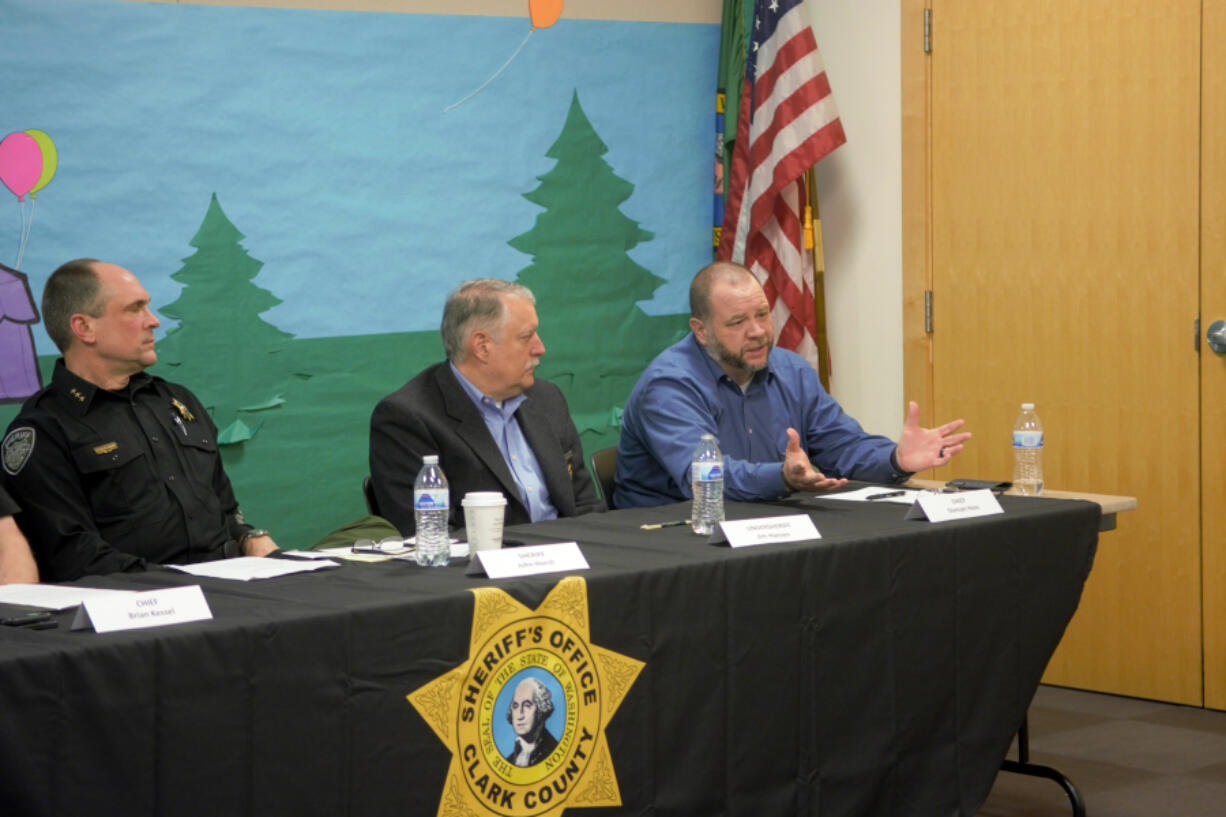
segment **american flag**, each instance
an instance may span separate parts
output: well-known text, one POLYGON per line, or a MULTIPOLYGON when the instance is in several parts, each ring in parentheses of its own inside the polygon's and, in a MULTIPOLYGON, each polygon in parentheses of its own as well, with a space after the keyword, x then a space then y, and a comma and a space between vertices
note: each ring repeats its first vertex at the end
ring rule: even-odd
POLYGON ((803 174, 824 156, 846 141, 803 0, 757 0, 748 55, 718 258, 744 264, 760 279, 771 305, 777 345, 797 351, 818 366, 812 256, 802 245, 802 221, 806 196, 803 174))

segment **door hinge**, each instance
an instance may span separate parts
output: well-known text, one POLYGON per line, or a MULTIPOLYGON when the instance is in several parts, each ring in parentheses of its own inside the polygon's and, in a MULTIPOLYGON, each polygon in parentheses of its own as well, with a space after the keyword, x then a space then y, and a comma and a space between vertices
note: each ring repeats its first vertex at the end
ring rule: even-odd
POLYGON ((932 11, 930 8, 925 8, 923 12, 923 50, 925 54, 931 54, 931 33, 932 11))
POLYGON ((930 290, 925 290, 924 295, 924 320, 925 334, 931 335, 933 332, 932 315, 933 305, 933 292, 930 290))
POLYGON ((1200 350, 1200 318, 1198 317, 1194 319, 1194 351, 1199 352, 1200 350))

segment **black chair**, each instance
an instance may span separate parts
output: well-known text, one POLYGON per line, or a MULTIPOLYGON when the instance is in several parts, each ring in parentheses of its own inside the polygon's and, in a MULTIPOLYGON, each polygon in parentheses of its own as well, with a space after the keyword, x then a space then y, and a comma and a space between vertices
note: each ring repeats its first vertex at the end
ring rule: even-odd
POLYGON ((374 516, 380 516, 377 500, 374 491, 371 477, 368 475, 363 478, 362 488, 365 501, 369 513, 374 516))
POLYGON ((614 507, 613 500, 614 480, 617 458, 617 450, 616 445, 595 451, 590 455, 589 460, 591 471, 595 479, 600 494, 611 511, 614 507))

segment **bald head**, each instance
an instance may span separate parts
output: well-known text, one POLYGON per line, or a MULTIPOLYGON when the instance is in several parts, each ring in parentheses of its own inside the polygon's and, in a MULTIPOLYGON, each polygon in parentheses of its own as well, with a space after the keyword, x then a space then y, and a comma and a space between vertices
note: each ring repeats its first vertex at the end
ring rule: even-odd
POLYGON ((154 330, 161 324, 150 310, 148 293, 132 273, 120 266, 92 259, 77 259, 58 268, 48 280, 43 297, 44 315, 48 333, 62 351, 65 366, 76 375, 102 388, 111 389, 123 388, 131 376, 156 363, 154 330))
POLYGON ((100 263, 96 259, 82 258, 67 262, 54 271, 45 285, 42 301, 42 314, 45 331, 62 353, 67 351, 75 339, 70 323, 72 315, 81 313, 96 317, 102 316, 103 299, 101 295, 102 286, 94 267, 100 263))
POLYGON ((705 267, 697 273, 691 283, 689 295, 690 301, 691 316, 705 323, 709 321, 711 313, 711 291, 716 284, 724 283, 737 288, 752 285, 761 287, 757 280, 749 270, 742 266, 729 261, 717 261, 705 267))

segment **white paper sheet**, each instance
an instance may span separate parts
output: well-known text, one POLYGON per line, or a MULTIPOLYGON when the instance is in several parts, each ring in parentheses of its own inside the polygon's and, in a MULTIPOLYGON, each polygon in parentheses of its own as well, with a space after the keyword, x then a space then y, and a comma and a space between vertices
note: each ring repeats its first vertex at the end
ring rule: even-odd
POLYGON ((815 494, 813 498, 834 500, 857 501, 888 502, 911 505, 925 492, 923 490, 894 488, 887 486, 871 486, 850 491, 828 494, 815 494), (892 494, 900 492, 897 496, 883 497, 876 499, 869 498, 884 494, 892 494))
POLYGON ((278 577, 295 573, 309 572, 330 567, 339 567, 339 563, 329 560, 313 560, 309 561, 297 560, 273 559, 262 557, 240 557, 187 565, 167 565, 167 567, 194 575, 243 581, 278 577))
POLYGON ((130 595, 136 591, 113 590, 48 584, 13 584, 0 586, 0 602, 23 605, 55 610, 63 610, 80 605, 85 599, 104 598, 117 596, 130 595))

